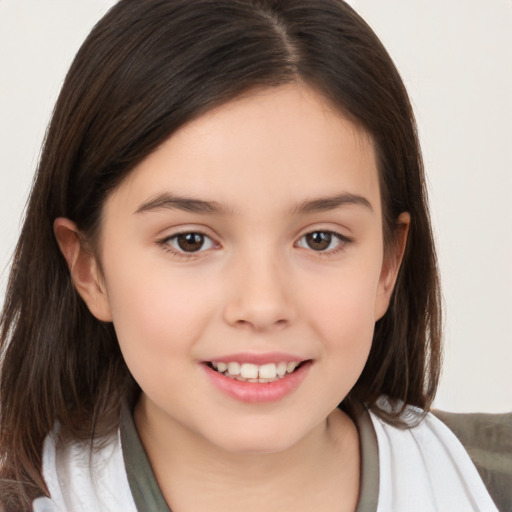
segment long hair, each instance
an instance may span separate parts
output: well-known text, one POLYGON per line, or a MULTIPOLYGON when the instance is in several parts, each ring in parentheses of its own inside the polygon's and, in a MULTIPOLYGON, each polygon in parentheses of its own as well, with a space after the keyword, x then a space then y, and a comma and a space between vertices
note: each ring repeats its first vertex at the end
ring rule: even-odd
POLYGON ((0 474, 4 488, 1 501, 25 507, 34 496, 47 493, 41 473, 42 443, 57 421, 73 439, 101 438, 119 427, 119 403, 136 396, 138 388, 124 363, 112 325, 95 319, 76 292, 52 231, 56 217, 69 217, 91 241, 99 231, 103 204, 111 191, 151 152, 185 123, 253 88, 270 87, 300 81, 310 86, 370 135, 377 149, 385 246, 392 247, 398 214, 407 211, 411 217, 407 246, 389 309, 377 323, 370 355, 363 373, 346 399, 362 401, 388 421, 400 422, 400 410, 392 414, 381 411, 375 401, 382 395, 428 410, 438 383, 440 360, 440 305, 437 268, 426 196, 421 155, 411 106, 401 79, 385 49, 367 24, 342 0, 120 0, 93 29, 76 56, 63 85, 47 134, 14 258, 0 324, 1 347, 0 404, 0 474))

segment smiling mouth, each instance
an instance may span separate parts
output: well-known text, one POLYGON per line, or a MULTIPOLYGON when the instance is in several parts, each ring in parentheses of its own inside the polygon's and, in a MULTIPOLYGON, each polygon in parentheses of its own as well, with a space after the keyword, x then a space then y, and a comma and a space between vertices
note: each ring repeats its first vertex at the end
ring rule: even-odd
POLYGON ((261 383, 268 383, 275 382, 284 378, 288 375, 294 372, 308 361, 293 361, 289 362, 270 363, 262 365, 258 365, 250 363, 228 362, 210 362, 206 363, 210 368, 223 375, 229 378, 244 382, 261 383))

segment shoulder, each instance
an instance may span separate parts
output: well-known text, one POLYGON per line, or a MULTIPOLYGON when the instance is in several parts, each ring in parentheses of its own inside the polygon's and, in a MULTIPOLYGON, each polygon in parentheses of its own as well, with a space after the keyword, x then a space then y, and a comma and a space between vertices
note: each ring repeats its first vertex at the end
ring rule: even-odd
POLYGON ((52 499, 40 498, 34 501, 34 512, 59 511, 72 510, 78 512, 90 512, 100 510, 122 510, 128 512, 136 512, 126 475, 120 441, 118 434, 94 443, 88 442, 63 441, 59 436, 57 427, 45 440, 43 451, 43 475, 52 499))
POLYGON ((499 509, 504 510, 512 510, 512 413, 496 414, 470 413, 453 413, 435 410, 433 414, 443 422, 456 436, 465 448, 499 509))
MULTIPOLYGON (((414 510, 419 511, 458 510, 497 511, 496 507, 478 472, 463 445, 446 425, 431 413, 426 414, 418 408, 407 406, 402 417, 408 423, 408 428, 398 428, 385 422, 370 412, 377 439, 380 471, 379 482, 379 510, 414 510)), ((378 405, 384 409, 392 409, 392 405, 384 399, 378 405)))

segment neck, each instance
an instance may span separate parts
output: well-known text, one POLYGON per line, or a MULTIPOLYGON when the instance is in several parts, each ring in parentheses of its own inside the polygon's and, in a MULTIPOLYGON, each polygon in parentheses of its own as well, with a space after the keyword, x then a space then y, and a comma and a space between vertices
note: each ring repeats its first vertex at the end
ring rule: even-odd
POLYGON ((212 512, 219 510, 226 512, 242 509, 246 512, 265 510, 265 505, 269 510, 294 511, 319 509, 325 511, 342 509, 345 504, 347 512, 355 510, 359 488, 359 444, 357 430, 347 415, 337 409, 299 441, 284 449, 267 453, 231 452, 213 444, 203 437, 172 421, 160 421, 153 416, 145 400, 141 398, 135 410, 135 421, 139 434, 164 497, 173 511, 202 510, 212 512), (307 497, 307 489, 312 489, 311 497, 307 497))

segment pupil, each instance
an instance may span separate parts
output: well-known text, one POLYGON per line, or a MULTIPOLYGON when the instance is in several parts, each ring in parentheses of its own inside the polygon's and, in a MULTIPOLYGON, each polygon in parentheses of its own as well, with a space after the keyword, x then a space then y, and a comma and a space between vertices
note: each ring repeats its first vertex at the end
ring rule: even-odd
POLYGON ((332 237, 330 233, 322 232, 314 232, 306 235, 307 243, 312 249, 320 251, 328 248, 331 242, 332 237))
POLYGON ((195 252, 201 249, 204 243, 204 236, 198 233, 189 233, 185 234, 178 235, 177 241, 180 248, 181 249, 186 252, 195 252))

